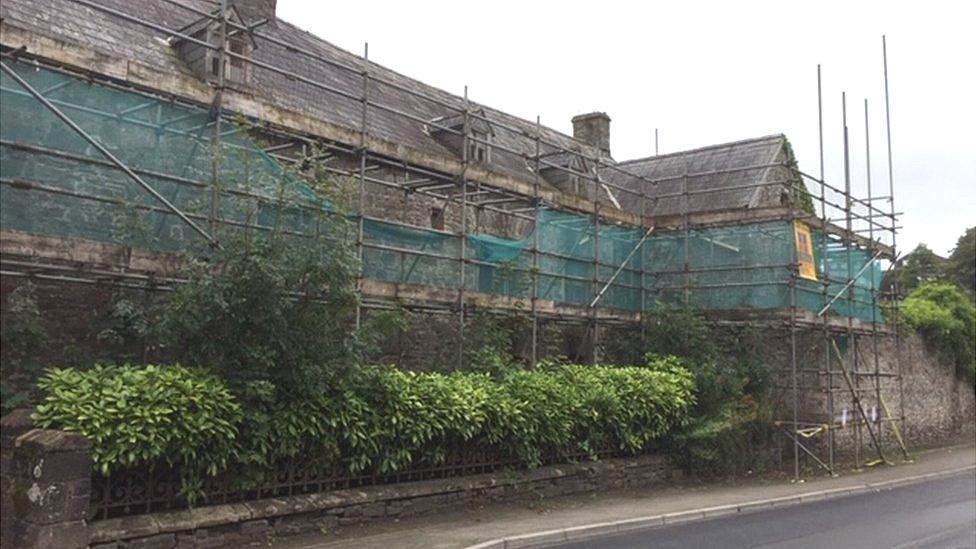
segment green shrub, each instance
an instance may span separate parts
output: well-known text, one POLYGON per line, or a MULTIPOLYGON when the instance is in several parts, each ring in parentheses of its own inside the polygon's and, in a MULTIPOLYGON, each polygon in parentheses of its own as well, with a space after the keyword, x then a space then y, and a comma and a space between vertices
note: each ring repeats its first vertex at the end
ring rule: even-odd
POLYGON ((708 323, 702 312, 694 309, 659 305, 653 313, 647 315, 641 349, 650 352, 645 356, 652 362, 660 352, 681 357, 694 376, 696 404, 689 410, 689 418, 669 437, 668 446, 671 459, 688 473, 700 476, 718 476, 758 470, 765 466, 765 449, 769 444, 773 431, 771 419, 772 411, 767 398, 770 373, 762 355, 762 336, 752 327, 717 327, 708 323))
POLYGON ((88 371, 61 369, 48 371, 39 385, 46 397, 35 413, 39 425, 79 432, 92 440, 96 467, 105 474, 122 467, 163 462, 183 469, 186 495, 198 494, 200 477, 228 469, 245 489, 266 481, 283 459, 299 457, 326 471, 338 465, 353 473, 393 473, 417 465, 439 465, 461 446, 497 453, 531 467, 539 464, 547 454, 591 453, 607 448, 636 453, 678 423, 694 400, 692 375, 674 358, 664 358, 639 367, 551 365, 535 370, 513 370, 499 377, 477 372, 427 373, 404 372, 391 367, 363 367, 334 384, 330 392, 285 402, 275 397, 272 383, 251 383, 241 397, 249 400, 246 423, 237 400, 216 378, 200 371, 179 367, 97 367, 88 371))
POLYGON ((361 347, 352 321, 357 301, 354 282, 358 268, 353 248, 339 238, 317 237, 303 240, 274 235, 266 237, 254 236, 243 242, 232 241, 206 261, 195 262, 185 273, 188 282, 177 287, 160 309, 161 338, 169 353, 183 363, 208 365, 238 394, 245 392, 247 384, 254 382, 273 383, 277 398, 286 400, 316 393, 326 388, 332 377, 357 361, 361 347))
POLYGON ((901 310, 906 323, 920 332, 929 344, 937 348, 939 353, 947 362, 976 380, 976 308, 965 293, 955 285, 946 283, 927 283, 917 288, 901 303, 901 310))
POLYGON ((111 367, 96 366, 90 370, 50 369, 37 382, 44 395, 43 401, 36 408, 34 419, 39 426, 81 433, 91 441, 94 467, 104 475, 120 468, 164 462, 180 469, 184 477, 184 488, 188 493, 199 488, 199 480, 204 475, 214 475, 225 469, 236 454, 237 425, 243 419, 240 407, 221 381, 202 371, 177 366, 111 367))
POLYGON ((365 368, 344 384, 336 408, 335 424, 340 452, 352 472, 373 471, 387 474, 418 463, 441 464, 452 449, 463 445, 496 450, 529 466, 538 465, 547 454, 583 451, 593 454, 605 447, 636 453, 653 439, 662 436, 693 403, 691 375, 672 359, 663 359, 660 367, 599 367, 560 365, 541 370, 512 370, 496 379, 482 372, 423 373, 405 372, 389 367, 365 368))

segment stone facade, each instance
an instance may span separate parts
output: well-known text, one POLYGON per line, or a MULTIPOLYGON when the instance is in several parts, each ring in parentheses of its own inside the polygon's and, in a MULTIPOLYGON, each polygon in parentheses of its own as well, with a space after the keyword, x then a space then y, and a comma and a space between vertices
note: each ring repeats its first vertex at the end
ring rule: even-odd
POLYGON ((23 432, 30 425, 26 412, 21 411, 4 418, 2 488, 3 512, 2 549, 62 548, 67 549, 88 547, 89 531, 86 519, 90 497, 92 464, 90 452, 90 442, 81 435, 53 430, 33 429, 23 432))
MULTIPOLYGON (((941 361, 935 349, 930 349, 919 334, 906 330, 898 342, 890 335, 877 337, 877 346, 868 335, 856 336, 853 343, 839 339, 837 349, 825 345, 822 332, 800 331, 797 341, 797 383, 799 387, 799 420, 812 425, 831 423, 829 399, 833 399, 834 424, 845 426, 833 430, 834 458, 861 464, 879 457, 871 441, 871 431, 878 439, 887 459, 899 458, 902 454, 895 430, 896 425, 909 450, 949 443, 972 436, 976 430, 976 395, 972 380, 958 376, 953 367, 941 361), (837 359, 837 350, 841 355, 852 384, 860 396, 861 406, 871 425, 870 431, 862 418, 837 359), (824 370, 825 355, 829 350, 832 374, 829 379, 819 372, 824 370), (902 393, 904 397, 904 427, 897 420, 902 413, 902 393), (896 376, 900 367, 903 375, 903 383, 900 389, 896 376)), ((775 371, 774 384, 770 397, 782 412, 779 417, 788 418, 792 412, 792 395, 788 331, 769 332, 767 361, 782 368, 775 371)), ((824 431, 802 442, 821 456, 828 455, 829 435, 824 431)))

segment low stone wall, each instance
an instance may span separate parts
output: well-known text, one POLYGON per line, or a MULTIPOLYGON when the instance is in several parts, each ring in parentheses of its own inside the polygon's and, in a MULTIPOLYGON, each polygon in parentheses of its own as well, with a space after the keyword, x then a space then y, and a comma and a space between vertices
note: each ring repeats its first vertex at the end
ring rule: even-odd
POLYGON ((162 548, 218 547, 264 541, 273 536, 278 537, 313 531, 328 531, 338 527, 373 520, 421 515, 438 509, 495 500, 533 499, 670 481, 677 475, 661 456, 649 455, 589 463, 542 467, 535 470, 416 482, 262 500, 98 521, 89 524, 91 549, 143 547, 162 548))
POLYGON ((534 499, 667 482, 681 475, 660 456, 652 455, 546 467, 525 471, 512 471, 260 500, 86 522, 91 488, 90 443, 79 435, 52 430, 32 429, 26 411, 4 417, 3 448, 3 549, 62 548, 120 549, 125 548, 198 548, 240 545, 309 531, 326 531, 342 526, 378 519, 414 516, 445 508, 496 500, 534 499))

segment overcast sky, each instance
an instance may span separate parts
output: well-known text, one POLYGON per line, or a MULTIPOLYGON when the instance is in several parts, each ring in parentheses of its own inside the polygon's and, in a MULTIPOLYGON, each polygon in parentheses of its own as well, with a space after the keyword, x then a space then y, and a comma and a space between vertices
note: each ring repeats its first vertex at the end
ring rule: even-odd
POLYGON ((783 132, 791 141, 804 172, 818 174, 816 64, 823 65, 826 180, 843 187, 841 91, 847 91, 854 189, 865 194, 864 99, 869 101, 872 181, 887 195, 888 180, 885 138, 881 35, 886 33, 888 42, 896 210, 905 212, 898 244, 905 253, 922 241, 939 253, 948 254, 965 228, 976 224, 976 37, 974 2, 656 2, 541 2, 494 0, 489 2, 409 1, 318 2, 279 0, 278 16, 357 54, 368 41, 371 60, 459 95, 468 84, 471 99, 531 120, 540 115, 544 124, 571 135, 571 116, 597 110, 611 115, 611 151, 617 161, 654 154, 654 128, 659 128, 661 153, 783 132))

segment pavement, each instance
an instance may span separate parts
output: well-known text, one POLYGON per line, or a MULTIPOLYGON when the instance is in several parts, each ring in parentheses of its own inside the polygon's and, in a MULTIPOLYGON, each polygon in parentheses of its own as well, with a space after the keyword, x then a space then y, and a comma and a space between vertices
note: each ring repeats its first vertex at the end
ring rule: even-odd
POLYGON ((483 549, 508 548, 555 543, 592 536, 715 517, 838 497, 887 489, 896 485, 962 474, 972 477, 976 467, 976 443, 916 453, 914 461, 844 473, 836 477, 819 476, 795 483, 782 478, 738 480, 724 483, 686 483, 554 498, 520 503, 503 502, 457 509, 432 515, 346 527, 331 533, 298 536, 276 540, 271 546, 281 549, 459 549, 477 546, 483 549))

